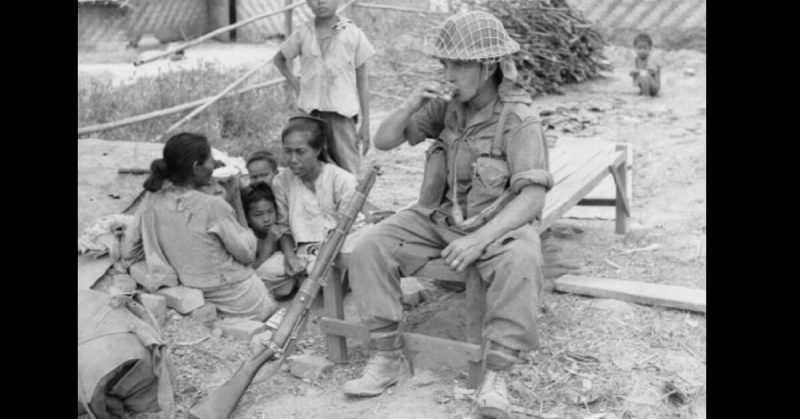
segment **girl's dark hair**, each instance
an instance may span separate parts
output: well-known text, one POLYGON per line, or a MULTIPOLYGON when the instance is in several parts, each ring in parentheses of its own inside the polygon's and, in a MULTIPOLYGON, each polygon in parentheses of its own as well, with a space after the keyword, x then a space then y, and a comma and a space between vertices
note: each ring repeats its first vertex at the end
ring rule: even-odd
POLYGON ((249 212, 250 205, 259 201, 264 200, 276 206, 274 194, 271 188, 265 182, 257 182, 242 189, 241 194, 242 203, 246 214, 249 212))
POLYGON ((323 162, 330 162, 330 158, 327 149, 327 144, 333 137, 331 129, 328 123, 324 120, 316 117, 305 115, 290 117, 288 124, 284 128, 281 135, 282 144, 284 142, 287 135, 293 132, 305 132, 310 133, 309 145, 314 149, 319 151, 317 155, 318 159, 323 162))
POLYGON ((203 164, 211 155, 211 148, 207 138, 199 133, 177 133, 168 139, 163 150, 163 158, 153 160, 150 169, 150 175, 143 185, 145 190, 155 192, 161 189, 164 180, 168 180, 174 184, 179 185, 185 184, 194 174, 194 163, 203 164))
POLYGON ((250 155, 246 162, 246 166, 249 166, 252 162, 259 161, 265 161, 269 163, 272 167, 274 171, 277 171, 278 167, 277 163, 273 155, 270 151, 264 150, 259 150, 250 155))
POLYGON ((650 46, 651 47, 653 46, 653 42, 651 37, 648 35, 644 33, 639 33, 634 39, 633 43, 634 47, 637 43, 642 42, 644 42, 650 46))

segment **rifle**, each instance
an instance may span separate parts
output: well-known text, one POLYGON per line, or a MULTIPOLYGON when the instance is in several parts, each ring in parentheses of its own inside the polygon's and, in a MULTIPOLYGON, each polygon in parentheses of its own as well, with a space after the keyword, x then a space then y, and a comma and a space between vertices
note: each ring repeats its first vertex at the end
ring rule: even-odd
POLYGON ((348 202, 335 228, 322 244, 312 271, 304 281, 279 327, 272 337, 266 348, 242 364, 232 377, 205 399, 190 408, 189 417, 195 419, 227 419, 234 410, 246 390, 262 366, 275 355, 285 356, 294 346, 309 315, 311 306, 321 285, 325 285, 334 260, 341 249, 345 238, 373 185, 380 168, 375 165, 367 174, 357 188, 356 193, 348 202))

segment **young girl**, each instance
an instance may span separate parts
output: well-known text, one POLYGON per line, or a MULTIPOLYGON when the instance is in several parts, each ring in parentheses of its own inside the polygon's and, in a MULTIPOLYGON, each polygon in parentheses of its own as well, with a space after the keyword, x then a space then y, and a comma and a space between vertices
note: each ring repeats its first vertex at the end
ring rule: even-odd
POLYGON ((242 201, 245 212, 248 225, 254 233, 257 239, 257 245, 256 258, 252 265, 257 270, 278 249, 278 237, 270 230, 274 224, 277 217, 276 212, 276 206, 274 194, 266 182, 257 182, 245 188, 241 191, 242 201))

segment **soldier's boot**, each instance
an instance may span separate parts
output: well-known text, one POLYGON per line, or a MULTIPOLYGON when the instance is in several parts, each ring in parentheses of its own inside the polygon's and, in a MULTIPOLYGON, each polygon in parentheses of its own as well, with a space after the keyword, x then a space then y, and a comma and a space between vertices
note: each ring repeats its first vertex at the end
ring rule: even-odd
POLYGON ((486 357, 484 375, 475 397, 475 406, 477 414, 486 417, 498 419, 506 419, 511 418, 511 405, 509 400, 507 382, 507 372, 513 364, 520 361, 519 352, 492 342, 486 357))
POLYGON ((409 363, 402 351, 402 343, 400 331, 385 333, 371 333, 371 339, 374 346, 377 350, 368 362, 361 377, 348 381, 344 384, 343 391, 348 396, 378 396, 389 387, 411 376, 411 368, 409 363))

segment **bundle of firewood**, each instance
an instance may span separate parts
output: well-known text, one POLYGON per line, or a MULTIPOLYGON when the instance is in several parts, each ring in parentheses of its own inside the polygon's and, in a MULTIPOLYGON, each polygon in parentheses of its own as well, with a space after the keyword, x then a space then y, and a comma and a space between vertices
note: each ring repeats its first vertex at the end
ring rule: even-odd
POLYGON ((607 71, 612 68, 603 54, 603 48, 606 44, 599 33, 580 12, 571 8, 565 0, 498 0, 484 2, 484 8, 499 18, 512 38, 520 44, 521 50, 514 57, 519 73, 519 78, 531 95, 546 93, 561 93, 559 87, 565 84, 581 82, 599 77, 601 71, 607 71))

